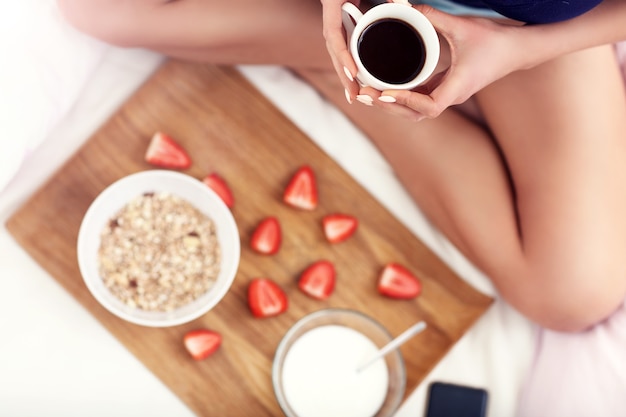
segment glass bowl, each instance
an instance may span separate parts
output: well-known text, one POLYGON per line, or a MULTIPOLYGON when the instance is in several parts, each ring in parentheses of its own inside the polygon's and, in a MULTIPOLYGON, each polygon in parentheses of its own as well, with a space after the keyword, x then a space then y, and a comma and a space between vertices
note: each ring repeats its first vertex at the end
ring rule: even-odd
POLYGON ((336 369, 349 367, 350 372, 368 361, 375 352, 394 338, 379 322, 356 310, 331 308, 314 312, 297 321, 286 333, 279 344, 273 360, 272 376, 273 388, 280 406, 287 417, 303 417, 319 415, 334 415, 368 417, 392 416, 401 403, 406 387, 406 368, 400 351, 396 349, 360 372, 373 372, 367 382, 346 377, 343 371, 336 375, 336 369), (353 391, 359 393, 354 401, 348 401, 353 391), (386 378, 386 387, 380 386, 386 378), (320 378, 318 373, 326 374, 320 378))
POLYGON ((204 314, 214 307, 223 298, 230 288, 238 269, 240 257, 240 243, 238 229, 231 212, 216 193, 200 181, 185 174, 163 170, 148 170, 126 176, 110 185, 92 202, 81 223, 77 243, 77 253, 79 268, 85 283, 91 293, 98 302, 110 312, 123 319, 136 324, 153 327, 166 327, 186 323, 204 314), (100 234, 116 213, 130 201, 143 194, 165 192, 178 197, 188 202, 213 221, 216 229, 217 239, 221 250, 220 269, 215 282, 208 291, 191 302, 170 311, 162 311, 146 310, 130 306, 123 302, 108 289, 99 273, 99 250, 101 241, 100 234))

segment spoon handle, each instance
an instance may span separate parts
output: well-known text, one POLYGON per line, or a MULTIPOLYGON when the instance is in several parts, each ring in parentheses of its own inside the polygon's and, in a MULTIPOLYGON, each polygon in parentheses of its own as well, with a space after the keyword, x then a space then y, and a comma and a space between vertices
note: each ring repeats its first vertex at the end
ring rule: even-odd
POLYGON ((427 326, 424 321, 421 321, 410 327, 398 336, 392 340, 383 347, 372 357, 357 368, 357 372, 361 372, 377 360, 383 357, 392 351, 396 349, 401 345, 407 341, 412 337, 423 331, 427 326))

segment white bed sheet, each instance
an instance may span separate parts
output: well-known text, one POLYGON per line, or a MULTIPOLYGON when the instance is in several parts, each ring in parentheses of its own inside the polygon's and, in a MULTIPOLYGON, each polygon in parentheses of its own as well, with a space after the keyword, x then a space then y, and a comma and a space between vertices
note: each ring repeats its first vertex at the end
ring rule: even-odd
MULTIPOLYGON (((52 279, 27 256, 2 227, 0 231, 0 327, 4 332, 0 349, 0 415, 15 416, 93 416, 124 415, 184 416, 193 414, 135 358, 52 279)), ((124 101, 163 60, 160 56, 145 51, 114 48, 85 37, 67 26, 58 15, 51 0, 21 0, 15 7, 14 22, 3 29, 3 39, 28 34, 27 49, 11 43, 2 56, 19 66, 0 72, 0 114, 12 114, 3 123, 10 133, 0 138, 2 149, 10 149, 11 158, 0 164, 0 219, 3 223, 124 101)), ((493 290, 487 279, 467 262, 425 219, 393 175, 391 169, 365 137, 340 113, 317 95, 315 91, 282 68, 270 66, 240 66, 243 74, 297 125, 366 188, 462 277, 482 291, 493 295, 493 290)), ((532 361, 536 328, 499 299, 446 356, 396 414, 400 417, 423 416, 427 383, 438 380, 486 388, 489 392, 489 417, 514 416, 521 388, 532 361)))

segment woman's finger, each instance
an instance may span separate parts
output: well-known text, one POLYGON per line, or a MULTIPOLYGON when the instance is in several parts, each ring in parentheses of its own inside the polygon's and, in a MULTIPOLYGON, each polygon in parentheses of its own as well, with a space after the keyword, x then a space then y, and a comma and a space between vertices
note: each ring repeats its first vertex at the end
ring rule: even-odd
POLYGON ((405 118, 416 121, 423 119, 424 115, 402 104, 396 103, 394 100, 390 101, 385 98, 390 96, 383 96, 381 92, 371 87, 363 87, 359 90, 359 94, 356 96, 356 100, 364 105, 377 107, 389 113, 405 118))
POLYGON ((357 95, 358 91, 358 85, 354 80, 357 70, 356 66, 348 49, 342 21, 342 16, 341 5, 344 1, 332 1, 323 1, 323 19, 324 25, 323 34, 326 42, 326 46, 334 66, 335 70, 338 74, 346 91, 347 97, 351 99, 357 95))
POLYGON ((389 90, 383 91, 377 100, 404 106, 414 111, 427 118, 436 118, 448 107, 455 104, 460 104, 465 98, 460 99, 458 93, 461 88, 462 84, 456 77, 444 77, 443 81, 429 94, 420 93, 415 91, 401 90, 389 90))
POLYGON ((458 17, 441 11, 431 6, 423 4, 413 6, 428 19, 435 29, 437 33, 447 38, 449 38, 454 31, 455 23, 458 22, 458 17))

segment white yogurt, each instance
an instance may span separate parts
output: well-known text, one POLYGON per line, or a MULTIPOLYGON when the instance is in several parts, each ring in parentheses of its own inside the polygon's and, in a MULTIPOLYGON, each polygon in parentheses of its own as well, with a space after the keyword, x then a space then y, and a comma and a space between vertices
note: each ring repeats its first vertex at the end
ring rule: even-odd
POLYGON ((372 341, 361 333, 345 326, 337 325, 327 325, 310 330, 293 343, 284 360, 282 376, 285 398, 295 413, 300 417, 328 417, 332 416, 351 417, 370 417, 375 415, 384 403, 388 386, 388 369, 384 360, 379 360, 360 372, 356 371, 359 366, 379 350, 372 341))

